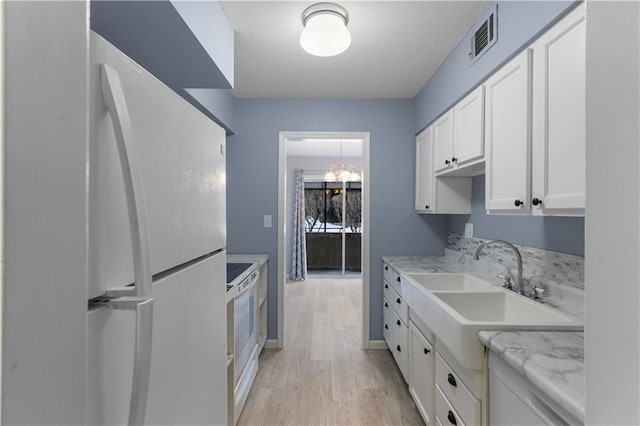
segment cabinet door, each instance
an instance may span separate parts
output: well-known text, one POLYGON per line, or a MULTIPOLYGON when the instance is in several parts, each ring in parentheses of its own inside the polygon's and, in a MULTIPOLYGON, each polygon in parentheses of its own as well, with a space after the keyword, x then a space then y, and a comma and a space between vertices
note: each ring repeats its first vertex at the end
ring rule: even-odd
POLYGON ((434 149, 435 171, 438 172, 452 167, 451 161, 453 157, 453 110, 449 110, 433 124, 433 137, 434 149))
POLYGON ((584 5, 580 5, 533 44, 533 93, 532 196, 542 202, 535 201, 534 212, 549 209, 585 209, 585 183, 586 177, 585 140, 586 136, 585 107, 585 32, 586 26, 584 5))
POLYGON ((484 155, 484 86, 480 86, 459 102, 454 108, 453 156, 456 164, 461 165, 468 162, 482 158, 484 155))
POLYGON ((435 211, 433 155, 432 127, 429 127, 417 136, 416 141, 416 159, 415 182, 415 210, 418 212, 430 213, 435 211))
POLYGON ((414 401, 426 424, 431 424, 434 420, 434 353, 431 345, 414 324, 410 323, 409 364, 409 391, 414 401))
POLYGON ((531 118, 530 103, 531 79, 531 49, 526 49, 493 75, 485 84, 486 96, 486 107, 485 140, 487 149, 486 158, 486 210, 498 210, 514 212, 530 210, 530 166, 531 118))

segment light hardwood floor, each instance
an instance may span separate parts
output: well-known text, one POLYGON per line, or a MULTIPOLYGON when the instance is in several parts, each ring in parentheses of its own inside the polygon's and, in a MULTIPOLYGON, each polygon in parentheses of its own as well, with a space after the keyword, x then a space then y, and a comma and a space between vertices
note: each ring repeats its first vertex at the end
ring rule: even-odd
POLYGON ((242 425, 424 425, 389 350, 363 350, 361 339, 361 279, 313 279, 302 282, 287 283, 285 292, 286 308, 286 347, 282 350, 263 350, 259 363, 259 372, 238 423, 242 425))

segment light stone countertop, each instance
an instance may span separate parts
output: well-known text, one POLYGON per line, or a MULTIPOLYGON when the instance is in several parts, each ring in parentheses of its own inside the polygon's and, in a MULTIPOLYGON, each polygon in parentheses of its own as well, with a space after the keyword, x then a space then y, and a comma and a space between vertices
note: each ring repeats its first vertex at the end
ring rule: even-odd
MULTIPOLYGON (((481 331, 479 335, 483 344, 500 356, 517 371, 577 419, 584 421, 585 406, 584 383, 584 332, 526 331, 515 332, 489 331, 481 331)), ((495 285, 501 285, 501 280, 497 278, 497 273, 503 273, 504 266, 495 267, 487 262, 472 261, 470 257, 446 248, 444 257, 385 256, 382 259, 400 274, 423 272, 467 273, 477 276, 490 282, 495 285)))
POLYGON ((584 333, 564 331, 557 332, 543 331, 508 332, 500 331, 481 331, 479 335, 481 341, 492 351, 497 354, 545 394, 577 419, 584 422, 585 416, 585 382, 584 359, 584 333))

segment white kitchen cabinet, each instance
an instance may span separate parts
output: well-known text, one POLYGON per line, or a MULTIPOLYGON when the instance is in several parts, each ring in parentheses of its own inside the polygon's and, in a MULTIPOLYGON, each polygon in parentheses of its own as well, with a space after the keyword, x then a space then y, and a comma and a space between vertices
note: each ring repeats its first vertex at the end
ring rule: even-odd
POLYGON ((416 137, 415 205, 415 209, 419 213, 464 214, 471 214, 471 178, 459 177, 436 177, 434 169, 434 131, 435 125, 427 128, 416 137))
POLYGON ((449 169, 453 167, 452 159, 453 155, 453 110, 451 109, 435 121, 433 125, 434 161, 436 173, 449 169))
POLYGON ((567 413, 561 408, 541 394, 526 378, 516 371, 497 355, 491 352, 489 356, 489 424, 493 426, 530 425, 574 425, 583 423, 567 413))
POLYGON ((485 118, 486 165, 486 209, 491 213, 577 216, 584 215, 586 174, 585 145, 586 114, 585 109, 585 5, 580 4, 526 49, 486 81, 485 118))
POLYGON ((383 262, 383 335, 388 347, 391 351, 405 381, 408 381, 408 344, 409 340, 408 335, 408 311, 406 303, 402 298, 400 282, 400 275, 387 264, 383 262))
POLYGON ((526 212, 529 207, 530 193, 530 174, 531 118, 530 109, 531 89, 531 49, 526 49, 494 74, 485 82, 486 92, 486 112, 485 132, 486 154, 486 209, 508 212, 526 212))
POLYGON ((461 167, 484 159, 484 86, 481 85, 460 101, 453 109, 454 113, 453 154, 452 162, 457 167, 461 167))
POLYGON ((427 425, 433 424, 434 420, 434 400, 435 396, 434 377, 434 372, 435 368, 434 361, 435 352, 433 346, 423 334, 419 330, 414 323, 410 322, 409 331, 410 336, 409 347, 409 391, 419 411, 427 425))
POLYGON ((433 150, 432 127, 428 127, 416 137, 416 159, 415 182, 415 211, 422 213, 430 213, 435 212, 435 178, 433 165, 433 150))
POLYGON ((586 24, 584 4, 580 4, 564 18, 533 43, 533 87, 532 100, 533 104, 532 151, 532 210, 534 214, 551 214, 559 209, 577 209, 574 214, 584 214, 585 200, 586 161, 585 156, 586 125, 585 94, 585 58, 586 24))

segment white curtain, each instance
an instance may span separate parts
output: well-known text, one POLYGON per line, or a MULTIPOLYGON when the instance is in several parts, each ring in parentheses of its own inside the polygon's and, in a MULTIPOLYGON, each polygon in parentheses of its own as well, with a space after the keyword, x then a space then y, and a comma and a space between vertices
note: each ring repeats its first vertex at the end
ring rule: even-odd
POLYGON ((293 217, 293 245, 290 278, 292 280, 305 280, 307 275, 306 243, 305 228, 305 202, 304 179, 304 173, 302 169, 294 170, 296 183, 295 190, 295 211, 293 217))

